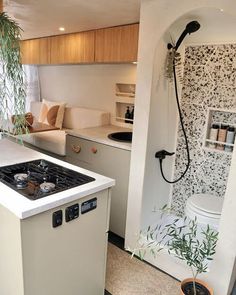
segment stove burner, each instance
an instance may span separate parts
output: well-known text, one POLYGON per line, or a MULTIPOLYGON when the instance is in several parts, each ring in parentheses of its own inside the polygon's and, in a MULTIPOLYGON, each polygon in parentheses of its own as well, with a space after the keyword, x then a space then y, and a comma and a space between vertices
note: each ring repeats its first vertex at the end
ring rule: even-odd
POLYGON ((22 173, 18 173, 14 175, 14 178, 16 182, 25 181, 27 181, 28 175, 29 174, 22 173))
POLYGON ((47 193, 51 191, 55 188, 55 184, 50 182, 45 182, 40 184, 40 188, 42 192, 47 193))
POLYGON ((26 188, 28 184, 28 175, 24 173, 18 173, 14 175, 14 177, 15 183, 17 188, 22 189, 26 188))
POLYGON ((61 166, 48 161, 43 159, 39 159, 31 161, 8 166, 0 167, 0 181, 24 196, 31 200, 36 200, 59 192, 75 187, 88 183, 95 180, 95 179, 91 177, 67 168, 61 166))

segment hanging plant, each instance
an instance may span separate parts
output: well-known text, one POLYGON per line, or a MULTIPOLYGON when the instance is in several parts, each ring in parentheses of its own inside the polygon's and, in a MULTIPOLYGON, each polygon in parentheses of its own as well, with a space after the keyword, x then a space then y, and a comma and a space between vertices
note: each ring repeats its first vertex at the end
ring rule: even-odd
POLYGON ((25 115, 25 102, 26 94, 24 82, 24 73, 21 61, 20 47, 21 31, 22 31, 18 24, 13 20, 4 12, 0 14, 0 129, 3 132, 9 132, 11 128, 11 119, 14 114, 14 134, 22 134, 27 131, 25 115))
POLYGON ((174 47, 169 50, 168 50, 166 59, 165 74, 166 78, 171 82, 173 82, 173 67, 175 66, 176 73, 180 83, 183 84, 183 78, 182 71, 183 65, 182 61, 181 54, 174 49, 174 47))

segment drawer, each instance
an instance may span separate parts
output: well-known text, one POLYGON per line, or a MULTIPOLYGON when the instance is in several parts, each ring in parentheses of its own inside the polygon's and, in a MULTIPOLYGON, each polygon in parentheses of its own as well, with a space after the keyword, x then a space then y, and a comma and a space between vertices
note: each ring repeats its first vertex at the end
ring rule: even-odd
POLYGON ((79 162, 89 163, 93 162, 93 161, 95 157, 97 158, 101 152, 100 152, 96 142, 91 141, 72 136, 68 135, 67 134, 66 145, 66 155, 71 158, 79 162))
POLYGON ((126 213, 127 208, 128 186, 129 179, 130 157, 130 151, 121 149, 81 138, 75 137, 67 134, 66 145, 66 160, 71 163, 78 166, 117 180, 116 181, 116 185, 112 189, 111 207, 110 230, 123 237, 125 236, 126 213))
POLYGON ((113 177, 110 175, 113 174, 108 167, 114 168, 112 170, 116 167, 118 169, 123 167, 129 170, 130 160, 130 151, 121 149, 103 144, 97 143, 97 142, 69 135, 67 135, 66 146, 66 153, 67 157, 77 165, 87 169, 92 168, 89 170, 100 173, 104 172, 109 170, 109 175, 103 174, 109 177, 113 177))

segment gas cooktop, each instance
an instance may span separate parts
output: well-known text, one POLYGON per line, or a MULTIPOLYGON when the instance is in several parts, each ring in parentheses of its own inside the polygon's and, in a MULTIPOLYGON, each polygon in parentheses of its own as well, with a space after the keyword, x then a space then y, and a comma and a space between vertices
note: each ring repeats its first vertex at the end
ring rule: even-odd
POLYGON ((42 159, 22 163, 1 167, 0 168, 0 181, 24 196, 31 200, 36 200, 59 192, 78 186, 94 181, 95 179, 91 177, 86 175, 42 159))

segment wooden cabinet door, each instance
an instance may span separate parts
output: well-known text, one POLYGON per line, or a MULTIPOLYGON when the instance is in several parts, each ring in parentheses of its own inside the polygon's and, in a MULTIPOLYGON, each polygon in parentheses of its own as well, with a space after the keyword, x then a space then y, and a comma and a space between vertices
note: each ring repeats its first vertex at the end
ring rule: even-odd
POLYGON ((132 25, 128 25, 115 27, 96 30, 95 41, 96 39, 95 46, 95 62, 133 62, 137 61, 138 41, 139 24, 133 24, 132 25))
POLYGON ((90 63, 94 62, 94 31, 90 31, 86 32, 83 32, 71 34, 64 35, 54 36, 50 38, 51 43, 50 60, 50 64, 62 64, 85 63, 90 63))
POLYGON ((50 42, 49 38, 41 38, 37 39, 33 39, 29 40, 21 41, 21 60, 22 64, 49 64, 50 62, 50 42))

